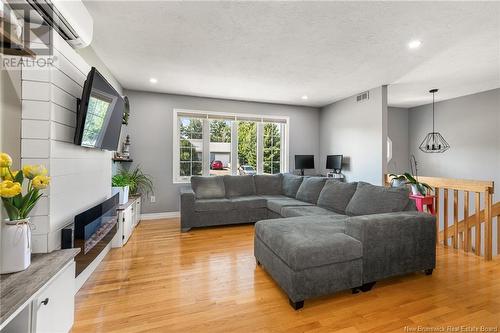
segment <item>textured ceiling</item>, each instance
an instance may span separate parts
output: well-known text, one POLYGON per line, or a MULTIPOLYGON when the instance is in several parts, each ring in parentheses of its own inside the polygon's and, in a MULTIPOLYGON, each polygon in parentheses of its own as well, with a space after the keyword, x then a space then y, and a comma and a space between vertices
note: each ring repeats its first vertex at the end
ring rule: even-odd
POLYGON ((124 87, 130 89, 245 100, 316 106, 321 106, 383 84, 389 84, 389 105, 408 107, 427 103, 431 100, 427 91, 434 87, 441 88, 436 100, 440 100, 500 87, 500 3, 490 2, 209 2, 85 1, 86 5, 94 19, 94 35, 93 48, 124 87), (422 45, 418 50, 408 50, 407 43, 413 39, 421 39, 422 45), (159 83, 153 85, 149 81, 151 77, 157 78, 159 83), (301 99, 302 94, 310 97, 307 101, 301 99))

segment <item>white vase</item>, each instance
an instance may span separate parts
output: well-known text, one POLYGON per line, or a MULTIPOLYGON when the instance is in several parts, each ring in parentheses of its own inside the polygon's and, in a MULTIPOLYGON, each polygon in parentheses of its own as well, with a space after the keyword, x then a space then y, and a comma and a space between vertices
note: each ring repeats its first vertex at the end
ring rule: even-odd
POLYGON ((1 265, 0 269, 1 274, 11 273, 15 272, 22 271, 29 267, 31 263, 31 231, 29 223, 29 218, 5 222, 2 227, 1 238, 2 236, 1 245, 1 265))
POLYGON ((112 196, 113 196, 117 193, 119 193, 119 204, 124 204, 128 202, 129 194, 129 187, 128 185, 124 187, 112 187, 112 196))

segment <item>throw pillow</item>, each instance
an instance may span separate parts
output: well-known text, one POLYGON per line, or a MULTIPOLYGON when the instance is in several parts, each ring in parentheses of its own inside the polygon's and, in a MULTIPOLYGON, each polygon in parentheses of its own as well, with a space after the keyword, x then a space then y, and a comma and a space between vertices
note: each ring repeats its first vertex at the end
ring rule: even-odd
POLYGON ((404 187, 397 188, 378 186, 363 182, 359 182, 356 190, 346 209, 346 214, 351 216, 377 214, 403 211, 407 207, 409 200, 409 192, 408 188, 404 187))
POLYGON ((249 175, 238 176, 234 175, 226 175, 224 176, 225 193, 227 198, 242 196, 246 196, 255 195, 256 193, 255 185, 253 176, 249 175))
POLYGON ((335 180, 327 180, 318 198, 317 205, 324 208, 331 210, 339 214, 345 214, 345 210, 356 190, 357 186, 357 182, 349 183, 345 183, 335 180))
POLYGON ((282 174, 276 174, 274 175, 255 175, 254 177, 256 192, 256 194, 261 195, 282 195, 282 174))
POLYGON ((297 192, 296 199, 307 202, 311 203, 316 204, 318 199, 319 195, 323 188, 326 180, 326 178, 322 177, 305 177, 297 192))
POLYGON ((197 199, 208 199, 225 198, 225 190, 223 178, 220 176, 208 176, 210 177, 202 176, 191 176, 191 186, 194 192, 197 199))
POLYGON ((282 191, 283 195, 290 197, 295 198, 298 190, 303 180, 303 177, 287 173, 283 174, 282 183, 282 191))

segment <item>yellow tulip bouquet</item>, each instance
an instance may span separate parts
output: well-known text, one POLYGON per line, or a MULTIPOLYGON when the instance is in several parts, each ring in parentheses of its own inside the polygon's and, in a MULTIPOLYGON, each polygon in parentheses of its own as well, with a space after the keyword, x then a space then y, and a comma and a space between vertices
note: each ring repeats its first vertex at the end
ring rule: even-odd
POLYGON ((12 163, 12 159, 7 153, 0 153, 0 196, 7 213, 10 221, 25 220, 43 194, 39 191, 48 187, 50 182, 50 177, 47 176, 48 170, 42 165, 27 165, 22 168, 22 171, 11 170, 12 163), (24 179, 28 179, 25 196, 22 193, 24 179))

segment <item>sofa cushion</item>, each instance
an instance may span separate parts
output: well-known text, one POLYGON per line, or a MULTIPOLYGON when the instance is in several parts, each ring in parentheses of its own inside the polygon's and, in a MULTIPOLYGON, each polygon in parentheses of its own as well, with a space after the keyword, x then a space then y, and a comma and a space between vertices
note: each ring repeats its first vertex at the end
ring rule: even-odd
POLYGON ((225 191, 226 197, 229 198, 241 196, 248 196, 255 195, 256 193, 254 179, 254 177, 250 175, 238 176, 229 175, 225 175, 223 179, 224 179, 225 191))
POLYGON ((403 211, 408 206, 409 200, 409 190, 405 187, 389 187, 377 186, 363 182, 359 182, 356 190, 346 209, 346 214, 352 216, 386 213, 403 211))
MULTIPOLYGON (((292 206, 290 207, 283 207, 281 211, 281 215, 286 218, 289 217, 305 216, 324 215, 340 215, 330 210, 316 206, 292 206)), ((344 214, 343 216, 347 217, 344 214)))
POLYGON ((337 213, 341 214, 345 214, 345 210, 348 204, 356 190, 357 186, 357 182, 351 183, 346 183, 340 182, 336 180, 327 180, 318 198, 317 205, 331 210, 337 213))
POLYGON ((215 212, 228 211, 234 209, 233 203, 229 199, 223 198, 221 199, 201 199, 195 200, 194 205, 194 211, 199 212, 215 212))
POLYGON ((272 211, 276 213, 281 215, 281 211, 283 207, 294 206, 312 206, 312 204, 294 199, 286 197, 285 199, 280 198, 278 199, 267 199, 267 208, 272 211))
POLYGON ((239 197, 231 198, 230 200, 233 205, 234 209, 249 209, 266 208, 267 206, 267 200, 261 197, 257 196, 247 196, 243 197, 239 197))
POLYGON ((282 195, 282 174, 276 174, 274 175, 255 175, 254 178, 255 186, 256 190, 256 194, 261 195, 282 195))
POLYGON ((296 200, 283 195, 260 195, 258 196, 267 200, 287 200, 291 199, 292 200, 296 200))
POLYGON ((191 176, 191 186, 194 192, 197 199, 206 199, 225 198, 225 188, 223 178, 222 176, 191 176))
POLYGON ((319 195, 323 188, 326 180, 326 178, 322 177, 305 177, 297 192, 296 199, 314 204, 316 204, 318 199, 319 195))
POLYGON ((341 220, 332 218, 328 216, 313 216, 309 217, 297 217, 260 221, 255 224, 255 234, 265 245, 286 263, 289 267, 295 271, 331 264, 351 261, 362 257, 362 247, 361 242, 343 233, 345 229, 344 218, 341 220))
POLYGON ((299 176, 287 173, 283 174, 282 181, 282 194, 288 197, 295 198, 298 190, 302 182, 304 177, 299 176))

